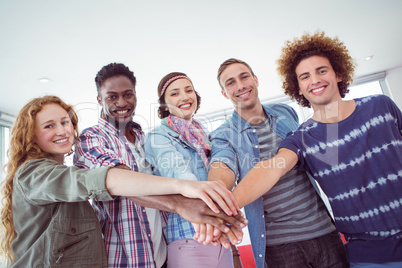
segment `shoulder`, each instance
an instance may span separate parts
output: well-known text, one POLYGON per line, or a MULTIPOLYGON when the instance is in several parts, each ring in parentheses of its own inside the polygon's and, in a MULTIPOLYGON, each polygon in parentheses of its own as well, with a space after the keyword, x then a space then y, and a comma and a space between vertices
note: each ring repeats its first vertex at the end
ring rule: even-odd
POLYGON ((293 116, 291 117, 297 116, 297 114, 294 109, 290 106, 286 104, 280 103, 274 103, 270 104, 266 104, 262 106, 269 111, 274 115, 280 115, 287 114, 293 116))
POLYGON ((210 136, 211 138, 222 135, 225 133, 232 131, 236 128, 236 126, 233 121, 232 118, 229 118, 222 124, 220 126, 210 133, 210 136))

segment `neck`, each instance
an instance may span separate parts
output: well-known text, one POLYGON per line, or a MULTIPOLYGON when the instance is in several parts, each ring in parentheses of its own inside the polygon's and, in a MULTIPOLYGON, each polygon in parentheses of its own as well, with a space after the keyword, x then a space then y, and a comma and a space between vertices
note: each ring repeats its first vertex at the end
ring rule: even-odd
POLYGON ((354 100, 348 101, 338 100, 334 102, 333 102, 321 107, 313 107, 314 111, 314 114, 312 118, 313 119, 319 122, 324 123, 334 123, 339 122, 345 119, 351 115, 355 109, 356 105, 354 100))
POLYGON ((253 108, 249 109, 239 108, 235 108, 236 112, 238 113, 240 117, 250 124, 257 124, 263 121, 266 117, 266 115, 260 102, 258 100, 258 102, 253 108))

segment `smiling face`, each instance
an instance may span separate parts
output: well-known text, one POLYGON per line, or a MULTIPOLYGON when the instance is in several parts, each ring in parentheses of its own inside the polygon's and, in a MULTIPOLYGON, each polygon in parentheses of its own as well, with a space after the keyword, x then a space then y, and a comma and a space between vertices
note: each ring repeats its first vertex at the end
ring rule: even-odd
POLYGON ((52 155, 58 162, 63 162, 64 158, 64 155, 70 152, 74 141, 74 127, 68 114, 67 111, 57 104, 46 104, 36 116, 35 125, 35 142, 41 149, 43 151, 52 155))
POLYGON ((171 83, 167 88, 165 94, 165 102, 167 105, 170 113, 178 117, 183 118, 187 120, 191 120, 197 108, 197 99, 195 91, 191 82, 187 79, 178 79, 171 83))
POLYGON ((312 56, 301 61, 295 69, 298 81, 300 91, 299 94, 304 96, 310 103, 314 110, 318 110, 327 105, 336 101, 341 101, 342 99, 339 92, 338 82, 342 81, 337 75, 333 69, 332 66, 327 58, 320 56, 312 56))
POLYGON ((235 63, 228 66, 222 73, 220 77, 220 82, 223 88, 221 92, 225 98, 229 99, 233 104, 237 112, 240 109, 252 109, 259 103, 258 94, 258 85, 259 85, 257 77, 253 76, 249 68, 243 64, 239 63, 235 63))
POLYGON ((137 101, 136 96, 135 88, 130 79, 125 76, 115 76, 117 77, 112 77, 106 80, 100 88, 100 96, 98 96, 98 102, 102 107, 107 120, 111 123, 118 127, 118 125, 131 121, 134 114, 137 101))

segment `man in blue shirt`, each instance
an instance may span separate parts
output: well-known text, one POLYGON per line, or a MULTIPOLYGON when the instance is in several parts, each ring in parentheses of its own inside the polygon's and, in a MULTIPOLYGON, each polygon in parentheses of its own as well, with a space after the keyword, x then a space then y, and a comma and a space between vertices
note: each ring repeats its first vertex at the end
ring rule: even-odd
MULTIPOLYGON (((323 203, 308 178, 305 172, 291 171, 283 176, 273 189, 245 207, 246 216, 249 221, 249 231, 254 257, 258 268, 268 267, 347 267, 345 250, 342 242, 323 203)), ((296 130, 299 125, 297 115, 291 107, 283 104, 274 104, 262 105, 258 96, 258 79, 248 64, 238 59, 229 59, 222 63, 218 71, 218 80, 222 89, 221 94, 232 102, 235 110, 230 118, 210 135, 212 149, 208 180, 221 180, 230 190, 259 162, 270 158, 275 155, 279 144, 289 132, 296 130)))

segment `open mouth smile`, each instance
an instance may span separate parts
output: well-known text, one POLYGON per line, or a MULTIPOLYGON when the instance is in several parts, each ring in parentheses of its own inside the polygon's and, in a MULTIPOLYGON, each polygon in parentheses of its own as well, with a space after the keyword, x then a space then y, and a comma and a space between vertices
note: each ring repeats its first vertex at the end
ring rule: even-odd
POLYGON ((54 143, 59 144, 65 143, 68 142, 69 138, 66 138, 62 139, 54 141, 54 143))

